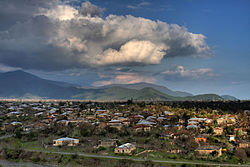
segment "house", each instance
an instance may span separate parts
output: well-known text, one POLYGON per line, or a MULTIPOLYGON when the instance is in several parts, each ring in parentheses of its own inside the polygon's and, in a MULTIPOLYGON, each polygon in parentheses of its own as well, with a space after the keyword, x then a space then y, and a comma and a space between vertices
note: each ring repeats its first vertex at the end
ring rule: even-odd
POLYGON ((128 120, 128 118, 122 117, 118 117, 117 120, 120 120, 122 122, 128 120))
POLYGON ((33 115, 37 117, 43 115, 45 113, 41 112, 39 112, 35 114, 33 115))
POLYGON ((82 118, 78 118, 78 119, 67 120, 70 122, 68 122, 69 124, 78 125, 82 123, 88 123, 90 122, 86 119, 82 118))
POLYGON ((201 134, 196 137, 195 138, 195 142, 199 144, 201 142, 202 142, 206 143, 207 139, 209 136, 208 134, 201 134))
POLYGON ((174 125, 175 124, 171 124, 169 125, 165 125, 162 127, 166 130, 169 129, 173 129, 174 128, 180 130, 183 128, 183 125, 178 124, 174 125))
POLYGON ((222 135, 223 133, 223 128, 219 127, 217 127, 213 129, 214 134, 217 135, 222 135))
POLYGON ((123 113, 114 113, 114 117, 122 117, 123 115, 123 113))
POLYGON ((227 135, 227 137, 228 141, 233 142, 231 141, 235 141, 235 135, 227 135))
POLYGON ((33 129, 33 125, 27 125, 23 127, 23 131, 28 132, 32 130, 33 129))
POLYGON ((13 126, 22 126, 22 123, 21 122, 17 122, 15 121, 10 124, 13 126))
POLYGON ((126 119, 128 120, 123 120, 122 122, 125 126, 129 126, 130 124, 130 120, 126 119))
POLYGON ((79 139, 77 139, 65 137, 66 138, 61 138, 54 140, 53 141, 53 146, 74 146, 79 144, 79 139))
POLYGON ((86 119, 89 120, 95 120, 96 118, 96 116, 94 115, 86 115, 86 119))
POLYGON ((99 109, 95 111, 97 112, 96 113, 99 115, 103 113, 109 113, 109 110, 99 109))
POLYGON ((138 121, 138 122, 134 127, 134 128, 136 132, 145 131, 146 132, 151 131, 152 127, 156 125, 156 123, 145 120, 142 120, 138 121))
POLYGON ((206 124, 209 124, 213 122, 213 119, 206 118, 204 121, 206 124))
POLYGON ((188 120, 188 124, 190 122, 198 122, 199 123, 207 121, 209 122, 209 119, 205 118, 191 118, 188 120))
POLYGON ((188 121, 188 125, 196 125, 196 127, 199 123, 195 121, 190 121, 189 123, 188 121))
POLYGON ((210 145, 206 145, 204 146, 200 146, 196 149, 195 150, 196 154, 200 155, 201 156, 206 156, 210 155, 215 156, 221 156, 222 154, 222 148, 218 146, 210 145))
POLYGON ((126 143, 126 144, 121 145, 115 148, 114 153, 115 153, 118 154, 116 153, 127 154, 131 154, 136 148, 136 146, 135 145, 130 143, 126 143))
POLYGON ((234 117, 228 117, 226 121, 227 121, 227 125, 229 126, 230 125, 234 125, 236 122, 236 118, 234 117))
POLYGON ((158 117, 157 120, 157 122, 162 122, 167 119, 163 117, 158 117))
POLYGON ((164 111, 164 115, 171 116, 175 114, 173 113, 168 111, 164 111))
POLYGON ((12 112, 7 113, 8 118, 9 117, 14 116, 18 117, 23 113, 16 111, 12 112))
POLYGON ((176 149, 170 149, 172 150, 167 150, 166 152, 174 154, 177 154, 185 152, 184 150, 176 149))
POLYGON ((245 113, 249 114, 250 113, 249 110, 244 110, 244 114, 245 113))
POLYGON ((185 128, 190 129, 197 129, 199 127, 197 125, 191 124, 193 125, 189 125, 185 128))
POLYGON ((224 122, 224 118, 221 117, 216 120, 216 121, 218 125, 222 125, 224 122))
POLYGON ((168 130, 166 130, 162 133, 161 138, 164 139, 168 139, 173 137, 174 133, 168 130))
POLYGON ((157 121, 157 118, 154 116, 148 116, 146 119, 146 121, 155 122, 157 121))
POLYGON ((109 125, 111 127, 115 128, 119 130, 122 128, 122 121, 118 120, 114 120, 116 119, 110 121, 106 124, 109 125))
POLYGON ((135 114, 134 119, 139 119, 140 120, 144 119, 144 116, 140 115, 136 115, 135 114))
POLYGON ((100 118, 105 118, 105 119, 109 117, 109 115, 105 113, 100 113, 102 114, 98 114, 97 117, 100 118))
POLYGON ((96 145, 97 149, 99 147, 116 147, 117 145, 116 141, 117 143, 117 139, 107 139, 105 140, 99 140, 97 146, 96 145))
POLYGON ((150 125, 142 124, 138 124, 134 126, 135 131, 138 132, 143 132, 141 131, 147 132, 151 131, 151 127, 153 126, 150 125))
POLYGON ((191 135, 190 131, 186 130, 181 130, 183 131, 179 131, 173 134, 172 135, 173 138, 176 139, 180 138, 181 137, 187 137, 191 135))
POLYGON ((48 111, 47 112, 48 116, 49 115, 55 114, 56 115, 57 110, 58 109, 54 108, 48 111))
POLYGON ((136 124, 139 125, 147 125, 152 126, 157 125, 155 124, 157 123, 146 120, 141 120, 136 124))
POLYGON ((242 148, 249 148, 250 147, 250 143, 246 141, 242 141, 237 144, 237 149, 242 148))
POLYGON ((68 126, 69 122, 68 120, 61 120, 56 122, 58 123, 56 124, 65 125, 63 126, 68 126))

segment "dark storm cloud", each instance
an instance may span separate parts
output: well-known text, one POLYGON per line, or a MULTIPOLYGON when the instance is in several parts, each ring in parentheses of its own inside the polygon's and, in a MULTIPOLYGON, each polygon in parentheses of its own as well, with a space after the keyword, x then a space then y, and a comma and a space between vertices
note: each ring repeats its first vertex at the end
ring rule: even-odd
MULTIPOLYGON (((139 17, 110 15, 105 18, 101 17, 103 10, 92 4, 88 1, 83 3, 81 7, 75 8, 65 3, 55 0, 51 1, 47 0, 42 1, 38 0, 15 0, 11 1, 3 0, 0 6, 0 17, 4 17, 0 32, 0 62, 5 65, 13 67, 19 67, 25 69, 36 69, 50 71, 77 68, 97 68, 111 66, 120 67, 156 64, 160 64, 164 57, 189 56, 203 57, 209 55, 209 48, 205 41, 205 36, 201 34, 195 34, 188 32, 186 28, 173 24, 169 24, 159 21, 154 21, 139 17)), ((129 74, 127 77, 133 80, 136 75, 129 74)), ((125 76, 120 76, 119 81, 125 78, 125 76)))
POLYGON ((30 18, 33 17, 34 14, 39 12, 39 9, 44 8, 50 8, 58 3, 58 1, 56 0, 1 0, 0 3, 0 19, 1 23, 0 26, 0 30, 6 30, 18 22, 22 22, 25 21, 30 18))

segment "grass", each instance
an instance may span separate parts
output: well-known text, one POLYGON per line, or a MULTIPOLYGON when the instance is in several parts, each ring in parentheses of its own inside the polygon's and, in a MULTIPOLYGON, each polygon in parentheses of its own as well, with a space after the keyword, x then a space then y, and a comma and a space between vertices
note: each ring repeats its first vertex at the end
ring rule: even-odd
MULTIPOLYGON (((22 141, 13 137, 11 138, 5 139, 0 141, 0 146, 14 149, 21 148, 19 149, 24 149, 37 151, 56 152, 61 152, 80 153, 84 153, 92 155, 99 155, 101 154, 91 153, 87 153, 84 147, 48 147, 46 148, 42 147, 41 141, 37 141, 21 142, 22 141)), ((103 151, 107 154, 104 154, 108 156, 113 156, 125 158, 144 159, 151 161, 150 160, 177 160, 185 162, 192 162, 188 159, 183 159, 186 157, 181 157, 177 154, 173 154, 164 152, 158 152, 160 151, 154 152, 150 152, 141 154, 135 157, 135 153, 136 154, 141 152, 145 150, 142 148, 137 148, 134 155, 132 155, 116 154, 114 152, 114 148, 110 147, 103 151)), ((199 159, 195 159, 191 161, 193 162, 197 162, 201 163, 203 162, 214 163, 211 161, 206 161, 199 159)), ((44 139, 45 142, 48 139, 44 139)), ((98 153, 102 153, 104 152, 100 152, 98 153)))

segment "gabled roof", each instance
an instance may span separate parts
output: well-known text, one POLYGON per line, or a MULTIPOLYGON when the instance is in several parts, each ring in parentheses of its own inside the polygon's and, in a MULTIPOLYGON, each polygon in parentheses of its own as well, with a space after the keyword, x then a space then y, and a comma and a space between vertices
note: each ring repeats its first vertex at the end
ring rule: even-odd
POLYGON ((154 119, 158 119, 154 116, 149 116, 145 119, 147 120, 154 119))
POLYGON ((196 125, 191 124, 193 125, 189 125, 188 124, 187 129, 194 128, 198 128, 198 126, 196 125))
POLYGON ((145 120, 141 120, 136 124, 138 125, 142 124, 147 125, 155 125, 156 123, 145 120))
POLYGON ((71 138, 66 137, 57 139, 55 140, 59 141, 67 141, 78 140, 80 139, 71 138))
POLYGON ((20 125, 23 123, 15 121, 10 124, 15 125, 21 124, 20 125))
POLYGON ((113 120, 109 121, 109 123, 120 123, 122 121, 118 120, 113 120))
POLYGON ((164 114, 167 115, 174 115, 174 113, 168 111, 164 111, 164 114))
POLYGON ((119 146, 116 148, 127 148, 128 149, 133 147, 133 144, 129 143, 125 143, 125 144, 119 146))
POLYGON ((207 145, 203 146, 199 146, 196 150, 218 150, 222 147, 211 145, 207 145))

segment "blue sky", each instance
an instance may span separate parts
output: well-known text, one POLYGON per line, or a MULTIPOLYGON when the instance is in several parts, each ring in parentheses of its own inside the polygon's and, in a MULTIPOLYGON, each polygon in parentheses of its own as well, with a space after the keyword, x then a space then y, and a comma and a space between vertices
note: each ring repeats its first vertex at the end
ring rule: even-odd
MULTIPOLYGON (((117 59, 110 61, 110 57, 103 58, 99 57, 95 60, 87 60, 88 56, 84 56, 75 62, 73 61, 77 54, 73 59, 66 57, 52 59, 51 64, 41 65, 54 55, 62 55, 65 51, 45 48, 43 44, 47 42, 55 41, 55 39, 37 39, 32 36, 25 41, 23 47, 29 47, 34 48, 32 56, 28 56, 30 53, 21 52, 19 58, 11 55, 17 51, 2 49, 0 47, 0 61, 2 65, 2 71, 10 69, 22 69, 26 71, 31 72, 45 78, 64 81, 71 82, 83 85, 99 85, 117 83, 121 83, 150 82, 166 86, 172 89, 186 91, 196 94, 208 93, 227 94, 233 95, 242 99, 250 99, 250 1, 246 0, 161 0, 154 1, 129 0, 91 0, 88 5, 88 9, 82 8, 83 13, 87 13, 94 17, 100 17, 108 28, 108 32, 112 33, 114 29, 127 25, 122 23, 117 27, 109 26, 109 20, 105 18, 112 14, 117 21, 121 16, 130 15, 134 18, 121 18, 126 23, 136 24, 136 20, 140 17, 150 20, 150 24, 160 26, 157 21, 163 22, 169 25, 176 24, 183 29, 179 30, 171 35, 172 31, 170 33, 171 38, 166 44, 165 38, 157 40, 153 37, 144 37, 133 35, 127 39, 119 34, 114 34, 106 39, 116 41, 120 44, 106 44, 101 47, 103 57, 109 48, 117 50, 116 55, 121 56, 119 60, 117 59), (144 56, 150 60, 135 58, 123 58, 127 55, 122 53, 122 45, 126 49, 131 48, 132 45, 141 46, 143 40, 145 45, 154 46, 164 45, 163 50, 168 50, 162 59, 160 54, 152 52, 155 57, 148 55, 144 56), (181 53, 173 52, 173 48, 179 48, 175 44, 184 45, 192 38, 197 38, 191 34, 203 34, 199 37, 199 48, 193 40, 181 53), (35 40, 46 52, 39 52, 27 42, 27 40, 35 40), (9 55, 14 58, 1 58, 1 53, 5 55, 9 55), (203 46, 208 46, 209 50, 199 51, 203 46), (184 37, 177 34, 189 34, 184 37), (39 53, 36 58, 31 57, 39 53), (52 56, 46 57, 44 54, 52 56), (82 62, 82 64, 77 64, 77 62, 82 62), (34 66, 30 65, 32 62, 34 66)), ((19 19, 22 24, 30 25, 32 33, 38 36, 34 24, 44 25, 46 23, 45 30, 54 31, 52 27, 63 24, 53 20, 50 27, 46 21, 60 17, 52 12, 58 9, 58 4, 39 4, 44 10, 36 9, 28 4, 17 8, 23 13, 22 9, 29 8, 32 13, 26 13, 23 17, 17 18, 13 11, 0 12, 0 18, 5 18, 9 15, 13 16, 13 21, 10 19, 4 20, 4 26, 0 30, 0 35, 7 31, 23 31, 20 24, 17 26, 19 19), (31 17, 37 17, 36 22, 28 21, 31 17), (44 16, 45 18, 38 17, 38 14, 44 16), (42 13, 45 9, 49 12, 42 13)), ((83 49, 82 43, 87 43, 86 46, 90 46, 90 43, 99 48, 100 43, 95 41, 88 42, 96 36, 97 30, 93 34, 89 32, 78 41, 78 38, 72 38, 72 33, 75 28, 71 26, 66 29, 61 30, 61 33, 67 31, 67 37, 69 41, 83 49)), ((62 5, 66 5, 80 11, 81 5, 83 1, 68 1, 62 5)), ((64 13, 70 14, 75 10, 68 8, 62 8, 64 13)), ((81 29, 75 31, 85 33, 83 25, 81 29)), ((99 52, 92 51, 87 53, 90 55, 94 52, 99 54, 99 52)), ((135 33, 140 33, 138 29, 134 29, 135 33)), ((56 46, 62 46, 61 40, 56 46)), ((66 53, 74 55, 76 51, 66 53)), ((8 4, 7 0, 2 6, 8 4)), ((48 32, 46 31, 43 36, 46 36, 48 32)), ((77 22, 77 26, 83 22, 77 22)), ((11 43, 5 44, 8 47, 11 43)), ((16 45, 12 41, 11 45, 16 45)), ((68 18, 72 20, 76 18, 68 18)))

